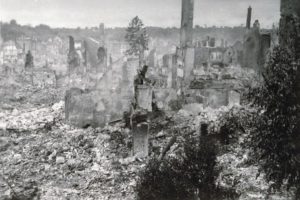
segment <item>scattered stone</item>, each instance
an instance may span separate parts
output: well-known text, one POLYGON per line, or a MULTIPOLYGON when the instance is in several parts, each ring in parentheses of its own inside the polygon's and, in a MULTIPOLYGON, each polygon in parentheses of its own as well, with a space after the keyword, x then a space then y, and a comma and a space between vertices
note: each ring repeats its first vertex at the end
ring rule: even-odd
POLYGON ((203 112, 204 108, 203 109, 203 104, 193 103, 191 104, 184 105, 182 109, 185 111, 186 111, 190 114, 194 115, 198 115, 199 113, 203 112))
POLYGON ((100 165, 97 163, 93 163, 93 166, 91 168, 92 171, 100 171, 101 169, 100 165))
POLYGON ((123 165, 128 165, 132 163, 136 160, 136 157, 134 156, 130 157, 124 159, 120 159, 119 162, 123 165))
POLYGON ((6 122, 2 122, 1 120, 0 125, 0 130, 6 130, 7 126, 7 123, 6 122))
POLYGON ((156 136, 156 138, 159 138, 167 136, 166 135, 165 130, 164 132, 163 130, 159 132, 156 136))
POLYGON ((65 158, 63 157, 59 156, 57 157, 56 158, 56 164, 61 164, 65 163, 65 158))
POLYGON ((9 148, 10 144, 10 142, 9 138, 5 137, 0 137, 0 152, 5 151, 9 148))
POLYGON ((22 155, 20 154, 15 154, 13 157, 14 162, 15 164, 19 164, 22 160, 22 155))
POLYGON ((143 123, 137 124, 136 127, 133 128, 133 154, 137 157, 147 157, 149 152, 148 148, 149 144, 148 142, 149 134, 149 124, 145 122, 143 123))
POLYGON ((71 170, 76 168, 79 164, 79 163, 80 162, 75 159, 71 159, 67 161, 67 164, 68 166, 71 170))
POLYGON ((18 115, 19 113, 19 111, 15 108, 14 110, 13 108, 12 115, 18 115))

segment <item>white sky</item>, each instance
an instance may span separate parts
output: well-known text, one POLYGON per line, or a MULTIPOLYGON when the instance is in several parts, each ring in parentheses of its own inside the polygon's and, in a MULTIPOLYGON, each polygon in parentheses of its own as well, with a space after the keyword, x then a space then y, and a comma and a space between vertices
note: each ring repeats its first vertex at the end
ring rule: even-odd
MULTIPOLYGON (((145 25, 150 26, 172 27, 173 26, 179 27, 181 14, 181 0, 0 0, 0 20, 6 22, 12 19, 16 19, 18 23, 35 25, 42 24, 46 24, 55 27, 83 27, 97 26, 103 21, 107 27, 125 27, 134 16, 138 15, 143 21, 145 25)), ((280 15, 279 9, 280 5, 280 0, 195 0, 194 24, 205 25, 210 26, 214 25, 219 26, 237 26, 246 22, 246 14, 248 6, 251 5, 253 9, 252 22, 258 18, 262 27, 271 27, 272 23, 278 23, 280 15)))

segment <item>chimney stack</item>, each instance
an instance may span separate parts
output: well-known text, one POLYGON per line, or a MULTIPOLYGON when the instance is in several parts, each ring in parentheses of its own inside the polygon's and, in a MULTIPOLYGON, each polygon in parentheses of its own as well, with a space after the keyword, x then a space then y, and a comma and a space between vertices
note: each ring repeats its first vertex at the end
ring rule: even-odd
POLYGON ((180 46, 183 47, 191 47, 193 42, 193 27, 194 9, 194 0, 182 0, 182 12, 181 21, 180 40, 180 46))
POLYGON ((251 28, 251 20, 252 10, 251 6, 249 6, 247 15, 246 28, 249 29, 251 28))

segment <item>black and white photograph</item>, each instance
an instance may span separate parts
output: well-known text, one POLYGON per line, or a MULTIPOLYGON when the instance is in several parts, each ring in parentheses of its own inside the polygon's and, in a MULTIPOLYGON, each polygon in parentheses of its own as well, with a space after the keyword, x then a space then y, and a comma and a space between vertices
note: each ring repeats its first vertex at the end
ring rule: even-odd
POLYGON ((0 200, 300 200, 300 0, 0 0, 0 200))

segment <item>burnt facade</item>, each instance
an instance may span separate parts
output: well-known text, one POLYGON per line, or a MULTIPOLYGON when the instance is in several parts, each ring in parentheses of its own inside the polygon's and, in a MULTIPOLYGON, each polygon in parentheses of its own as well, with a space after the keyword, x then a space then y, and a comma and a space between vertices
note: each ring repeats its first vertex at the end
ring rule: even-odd
POLYGON ((258 20, 255 20, 255 21, 252 27, 248 24, 251 22, 251 17, 252 9, 251 7, 248 8, 247 21, 247 22, 244 39, 243 50, 243 62, 242 67, 253 69, 258 72, 264 71, 263 70, 269 50, 271 46, 271 33, 263 33, 260 29, 260 24, 258 20))

